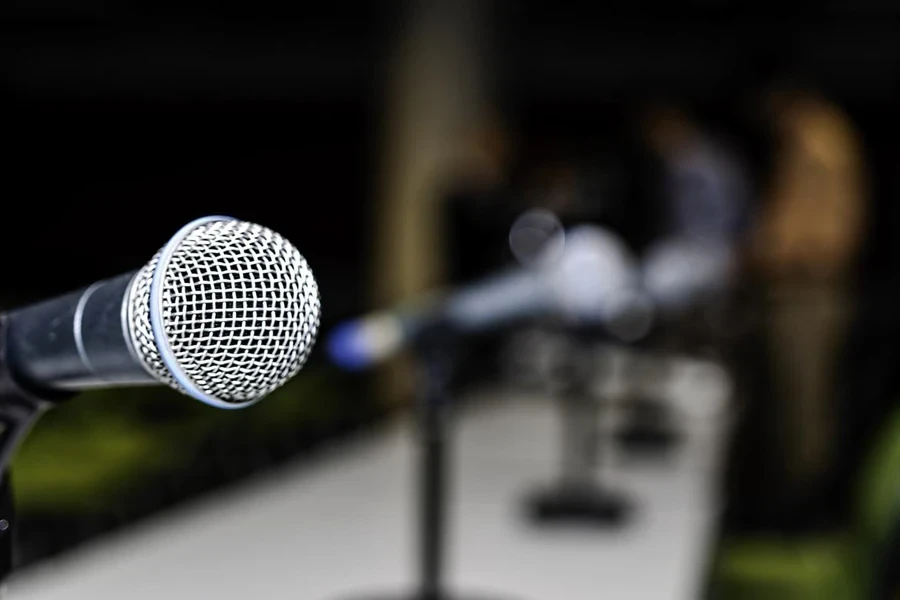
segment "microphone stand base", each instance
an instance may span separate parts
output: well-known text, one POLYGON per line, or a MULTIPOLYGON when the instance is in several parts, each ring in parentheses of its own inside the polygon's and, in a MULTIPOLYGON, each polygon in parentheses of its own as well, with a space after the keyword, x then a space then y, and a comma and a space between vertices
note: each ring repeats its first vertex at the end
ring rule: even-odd
POLYGON ((658 399, 638 397, 631 399, 628 403, 631 407, 633 413, 624 428, 615 434, 615 440, 620 449, 630 455, 646 457, 664 457, 676 451, 681 444, 683 437, 672 422, 672 409, 658 399))
POLYGON ((634 424, 616 435, 616 442, 623 452, 635 457, 668 457, 677 450, 681 444, 682 440, 678 433, 670 429, 646 425, 634 424))
POLYGON ((633 506, 625 497, 593 485, 565 486, 539 491, 527 500, 528 515, 531 521, 539 525, 583 524, 597 527, 612 528, 623 526, 627 523, 633 511, 633 506))

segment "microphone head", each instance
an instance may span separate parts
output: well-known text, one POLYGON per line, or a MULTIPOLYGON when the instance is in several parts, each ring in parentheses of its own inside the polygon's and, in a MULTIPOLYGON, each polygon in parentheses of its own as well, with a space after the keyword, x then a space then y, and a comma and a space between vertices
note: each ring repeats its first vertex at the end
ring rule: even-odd
POLYGON ((226 217, 204 217, 186 225, 135 275, 129 294, 126 318, 136 356, 155 379, 208 404, 221 408, 240 408, 253 404, 292 378, 303 367, 315 342, 320 322, 320 299, 317 284, 304 257, 287 239, 266 227, 226 217))
POLYGON ((630 342, 637 341, 649 332, 654 317, 652 304, 640 288, 639 270, 637 262, 624 241, 616 234, 602 227, 582 224, 567 231, 562 253, 558 261, 544 263, 549 274, 551 287, 557 304, 570 321, 585 325, 602 324, 609 333, 624 341, 630 342))

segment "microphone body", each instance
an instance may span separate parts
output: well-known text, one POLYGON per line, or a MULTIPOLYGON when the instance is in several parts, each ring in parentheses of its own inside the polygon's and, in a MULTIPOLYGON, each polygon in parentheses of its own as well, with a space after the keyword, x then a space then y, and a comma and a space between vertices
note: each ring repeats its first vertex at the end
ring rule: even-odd
POLYGON ((164 384, 217 408, 240 408, 254 403, 293 377, 302 368, 315 342, 321 313, 317 283, 300 252, 279 234, 264 227, 226 217, 205 217, 185 225, 143 268, 92 284, 86 288, 3 314, 4 366, 17 383, 37 393, 75 392, 98 387, 164 384))
POLYGON ((127 295, 137 270, 61 296, 9 312, 7 316, 6 340, 9 365, 13 373, 27 385, 43 389, 74 391, 101 387, 158 383, 138 359, 128 332, 127 317, 127 295))

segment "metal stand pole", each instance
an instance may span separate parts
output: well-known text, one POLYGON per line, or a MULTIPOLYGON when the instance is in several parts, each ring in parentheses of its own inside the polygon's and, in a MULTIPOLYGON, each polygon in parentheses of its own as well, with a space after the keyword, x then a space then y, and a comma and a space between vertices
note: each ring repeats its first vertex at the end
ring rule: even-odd
POLYGON ((420 472, 419 541, 420 563, 418 600, 439 600, 446 597, 443 587, 444 550, 446 545, 447 503, 447 443, 451 394, 450 389, 454 359, 451 345, 436 343, 439 339, 429 339, 420 344, 418 356, 420 363, 422 380, 420 384, 423 391, 419 400, 420 472))
MULTIPOLYGON (((419 567, 417 587, 411 594, 379 595, 362 597, 389 600, 461 600, 458 596, 449 594, 445 589, 444 572, 448 517, 447 513, 449 441, 452 412, 452 387, 456 358, 456 340, 453 332, 444 327, 434 326, 420 334, 415 346, 419 377, 418 420, 419 461, 418 470, 418 533, 419 567)), ((466 595, 463 600, 483 599, 479 597, 466 595)))

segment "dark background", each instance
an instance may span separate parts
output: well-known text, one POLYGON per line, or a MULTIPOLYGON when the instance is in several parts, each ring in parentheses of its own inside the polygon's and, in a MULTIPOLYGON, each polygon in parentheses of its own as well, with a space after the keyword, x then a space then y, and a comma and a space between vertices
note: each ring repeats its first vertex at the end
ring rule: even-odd
MULTIPOLYGON (((2 301, 7 306, 57 293, 142 265, 185 221, 208 214, 224 214, 269 225, 290 238, 312 264, 323 294, 324 328, 369 307, 371 235, 389 56, 408 9, 403 3, 145 2, 18 0, 0 5, 0 107, 3 117, 3 230, 0 251, 6 257, 2 301)), ((900 71, 900 7, 891 2, 708 2, 669 3, 661 9, 646 1, 581 9, 540 2, 494 3, 491 23, 494 33, 488 60, 495 103, 522 141, 519 169, 558 157, 604 152, 634 135, 623 124, 649 97, 681 101, 734 136, 757 133, 751 109, 753 91, 782 78, 809 82, 845 108, 862 131, 875 179, 873 234, 866 256, 867 324, 860 329, 855 357, 860 369, 874 370, 867 395, 883 399, 891 392, 897 325, 891 317, 900 247, 898 242, 896 96, 900 71)), ((72 514, 32 515, 33 559, 150 509, 145 507, 72 531, 72 514)), ((348 427, 319 427, 311 433, 299 425, 284 456, 310 450, 315 440, 343 435, 348 427)), ((371 400, 360 390, 336 405, 353 422, 375 417, 371 400)), ((209 463, 198 459, 191 473, 204 472, 235 442, 222 432, 205 441, 209 463)), ((484 220, 483 240, 507 228, 512 209, 484 220)), ((169 488, 198 491, 216 481, 185 487, 181 478, 169 488)), ((458 280, 474 275, 465 264, 454 274, 458 280)), ((311 366, 325 369, 321 352, 315 352, 311 366)), ((160 505, 180 497, 174 490, 160 505)), ((345 385, 366 385, 344 377, 345 385)), ((477 267, 477 250, 468 263, 477 267)), ((862 409, 853 418, 868 419, 862 409)))
MULTIPOLYGON (((372 205, 375 156, 381 120, 386 57, 406 11, 400 3, 303 3, 303 7, 274 3, 16 1, 0 7, 0 71, 6 157, 3 164, 7 213, 3 251, 28 257, 7 264, 8 287, 44 293, 64 289, 139 265, 181 222, 208 213, 230 213, 245 219, 277 223, 316 267, 328 299, 325 315, 332 316, 360 308, 340 304, 359 295, 372 205), (326 293, 335 284, 343 293, 326 293)), ((546 153, 567 136, 590 145, 642 97, 677 97, 733 118, 741 116, 743 92, 779 74, 804 77, 844 105, 863 130, 877 166, 894 164, 893 128, 884 130, 900 71, 899 10, 888 3, 770 3, 702 2, 670 4, 661 11, 639 2, 597 10, 566 8, 550 3, 496 3, 491 61, 497 103, 526 139, 546 153)))

